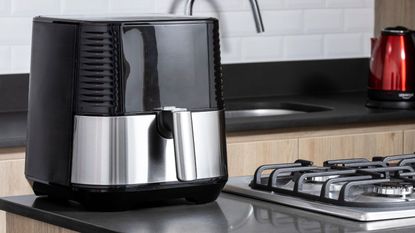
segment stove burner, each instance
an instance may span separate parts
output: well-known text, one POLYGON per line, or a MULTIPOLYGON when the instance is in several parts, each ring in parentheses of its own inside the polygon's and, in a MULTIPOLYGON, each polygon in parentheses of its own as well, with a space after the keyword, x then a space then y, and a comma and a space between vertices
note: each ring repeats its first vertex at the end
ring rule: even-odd
POLYGON ((388 196, 400 196, 404 197, 413 193, 414 189, 412 184, 407 182, 403 182, 392 181, 388 182, 377 184, 374 185, 374 192, 381 195, 388 196))
POLYGON ((353 159, 326 161, 324 167, 312 166, 307 163, 268 164, 258 167, 249 185, 252 189, 261 190, 278 194, 293 196, 312 201, 318 201, 342 206, 375 208, 398 207, 410 205, 414 206, 415 212, 415 194, 414 190, 415 178, 415 169, 408 164, 415 164, 415 154, 410 155, 404 155, 387 157, 382 160, 372 161, 365 159, 353 159), (398 165, 391 166, 389 162, 399 160, 398 165), (273 171, 266 177, 263 173, 267 170, 273 171), (414 198, 410 197, 414 194, 414 198))
POLYGON ((297 161, 293 163, 275 164, 268 164, 258 167, 253 176, 235 178, 234 182, 230 181, 225 187, 226 191, 282 204, 353 219, 361 221, 369 221, 415 217, 415 154, 410 154, 382 157, 376 157, 371 160, 355 158, 351 159, 331 160, 324 162, 323 166, 313 166, 311 162, 303 161, 297 161))

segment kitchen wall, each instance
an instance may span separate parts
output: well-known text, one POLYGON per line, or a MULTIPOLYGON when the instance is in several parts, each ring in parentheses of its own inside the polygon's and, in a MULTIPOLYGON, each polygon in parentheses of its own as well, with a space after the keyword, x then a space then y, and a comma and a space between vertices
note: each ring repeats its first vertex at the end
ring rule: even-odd
MULTIPOLYGON (((255 26, 248 0, 196 0, 194 14, 198 15, 219 17, 221 21, 221 35, 223 63, 234 63, 299 60, 363 57, 369 57, 369 38, 373 35, 374 21, 374 0, 258 0, 263 14, 266 33, 256 35, 255 26)), ((182 13, 186 0, 0 0, 0 27, 2 31, 0 35, 0 73, 25 73, 29 72, 30 56, 31 22, 33 16, 43 14, 55 15, 74 14, 87 14, 91 15, 102 14, 182 13)))

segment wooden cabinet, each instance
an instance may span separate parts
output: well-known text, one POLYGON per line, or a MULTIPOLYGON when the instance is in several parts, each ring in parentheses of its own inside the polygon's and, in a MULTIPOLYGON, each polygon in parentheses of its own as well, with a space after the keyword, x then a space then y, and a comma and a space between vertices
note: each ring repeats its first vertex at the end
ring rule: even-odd
POLYGON ((7 213, 7 233, 76 233, 76 231, 74 231, 64 228, 49 224, 44 222, 38 221, 33 219, 10 213, 7 213))
POLYGON ((289 139, 287 140, 276 140, 262 141, 239 143, 229 143, 227 146, 229 175, 238 176, 252 174, 259 165, 270 163, 282 163, 288 161, 293 161, 297 159, 298 155, 298 139, 289 139))
POLYGON ((415 0, 375 0, 375 35, 380 35, 381 30, 386 27, 391 26, 395 26, 399 25, 401 26, 405 26, 411 29, 415 29, 415 0))
POLYGON ((370 158, 376 155, 393 155, 400 154, 404 151, 402 147, 403 141, 403 133, 400 131, 393 131, 391 132, 379 132, 375 133, 353 134, 353 133, 345 135, 301 138, 299 140, 299 158, 313 161, 318 165, 322 165, 324 161, 342 158, 370 158))
POLYGON ((404 133, 404 141, 403 152, 406 153, 414 153, 415 151, 415 130, 405 130, 404 133))
MULTIPOLYGON (((31 194, 32 190, 24 175, 25 153, 25 148, 7 148, 5 149, 0 149, 0 196, 7 196, 18 195, 31 194)), ((0 211, 0 233, 6 233, 6 221, 5 212, 0 211)))
POLYGON ((415 122, 406 123, 375 124, 365 125, 353 125, 338 127, 301 129, 286 131, 274 131, 246 133, 240 133, 228 134, 228 164, 230 176, 248 175, 252 175, 258 165, 270 163, 287 163, 292 162, 299 158, 314 161, 316 165, 321 165, 325 160, 351 158, 370 158, 377 156, 395 155, 405 153, 411 153, 415 152, 415 122))
POLYGON ((25 159, 16 159, 10 160, 0 161, 0 196, 8 196, 17 195, 28 194, 32 193, 32 189, 25 178, 24 173, 24 169, 25 159))

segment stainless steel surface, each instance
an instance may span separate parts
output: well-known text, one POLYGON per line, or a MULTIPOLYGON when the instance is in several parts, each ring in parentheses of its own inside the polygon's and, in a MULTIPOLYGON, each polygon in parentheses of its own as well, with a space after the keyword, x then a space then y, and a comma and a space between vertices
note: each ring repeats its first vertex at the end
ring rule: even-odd
POLYGON ((226 152, 226 147, 224 115, 224 111, 214 111, 209 113, 203 112, 192 112, 193 128, 193 132, 194 138, 196 159, 197 175, 198 179, 222 176, 227 175, 226 152))
POLYGON ((310 177, 312 178, 306 180, 317 183, 323 183, 328 180, 330 179, 340 177, 337 175, 333 175, 329 176, 318 176, 310 177))
POLYGON ((140 116, 104 117, 80 116, 75 116, 72 170, 72 174, 71 179, 72 183, 96 185, 120 185, 162 182, 177 181, 174 152, 173 140, 168 140, 158 135, 155 121, 156 115, 138 115, 140 116))
POLYGON ((413 189, 413 185, 411 184, 405 184, 403 185, 374 185, 374 192, 381 195, 390 196, 398 196, 405 197, 408 195, 412 194, 414 190, 413 189))
POLYGON ((181 181, 187 181, 196 180, 197 176, 195 157, 195 149, 193 133, 193 129, 191 112, 184 110, 179 110, 177 111, 173 110, 173 136, 175 152, 177 174, 177 178, 181 181))
MULTIPOLYGON (((109 117, 75 116, 72 169, 71 182, 78 184, 101 185, 115 185, 138 184, 178 181, 176 169, 176 163, 173 140, 161 137, 157 130, 155 114, 133 116, 109 117)), ((226 155, 223 148, 224 137, 223 130, 223 111, 207 111, 205 112, 192 112, 193 131, 197 174, 197 179, 201 179, 222 176, 226 175, 226 155)))
POLYGON ((415 228, 415 218, 409 218, 390 220, 367 222, 360 222, 312 212, 277 204, 273 204, 259 200, 248 199, 244 197, 240 197, 225 193, 221 195, 217 202, 218 202, 228 222, 228 232, 271 232, 292 233, 337 232, 360 233, 369 231, 384 232, 413 232, 415 228))
POLYGON ((305 111, 301 111, 288 109, 245 109, 243 110, 227 110, 225 113, 226 118, 240 118, 257 117, 278 116, 282 115, 301 114, 306 113, 305 111))
MULTIPOLYGON (((265 31, 263 23, 263 21, 260 10, 257 0, 250 0, 251 5, 255 22, 258 34, 259 33, 261 33, 265 31)), ((185 15, 189 15, 189 16, 193 15, 193 7, 195 0, 187 0, 186 4, 185 5, 185 15)))
POLYGON ((415 217, 415 208, 410 206, 395 208, 370 208, 356 207, 338 206, 315 201, 311 201, 293 196, 283 195, 275 193, 251 189, 249 186, 250 181, 252 180, 252 176, 246 176, 244 177, 231 177, 225 186, 224 191, 227 192, 241 195, 253 198, 277 203, 313 211, 350 219, 361 221, 373 221, 414 217, 415 217))

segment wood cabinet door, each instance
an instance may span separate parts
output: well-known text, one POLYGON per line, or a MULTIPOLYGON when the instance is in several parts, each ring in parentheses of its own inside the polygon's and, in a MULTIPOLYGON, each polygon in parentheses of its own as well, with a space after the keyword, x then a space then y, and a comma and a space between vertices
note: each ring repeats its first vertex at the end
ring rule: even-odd
MULTIPOLYGON (((33 194, 32 190, 28 182, 25 178, 24 173, 24 169, 25 159, 16 159, 14 160, 6 160, 0 161, 0 196, 9 196, 16 195, 33 194)), ((0 210, 0 233, 6 232, 5 212, 0 210)))
POLYGON ((322 165, 323 162, 327 160, 349 158, 366 158, 370 159, 374 156, 387 155, 395 155, 403 153, 403 131, 392 131, 390 132, 380 132, 356 134, 338 135, 334 136, 302 138, 299 139, 299 157, 303 159, 314 161, 316 165, 322 165))
MULTIPOLYGON (((0 196, 8 196, 17 195, 32 194, 33 192, 29 184, 24 175, 24 168, 25 164, 24 153, 24 148, 8 148, 6 149, 0 149, 0 196)), ((6 232, 6 220, 4 211, 0 211, 0 233, 6 232)))
POLYGON ((404 146, 403 153, 407 154, 411 153, 415 153, 415 130, 405 130, 404 133, 404 146))
POLYGON ((0 196, 9 196, 16 195, 33 194, 32 190, 29 184, 24 175, 24 171, 25 159, 18 159, 16 160, 8 160, 0 161, 0 196))
POLYGON ((288 139, 286 140, 281 140, 261 141, 249 142, 229 143, 227 146, 228 172, 230 176, 234 176, 253 175, 257 167, 264 164, 294 162, 298 157, 298 139, 288 139))
POLYGON ((39 221, 29 218, 14 214, 10 213, 6 213, 7 225, 7 233, 76 233, 76 231, 74 231, 54 225, 39 221))
POLYGON ((407 27, 413 29, 415 28, 415 13, 414 15, 415 7, 415 0, 375 0, 375 35, 378 36, 380 35, 382 29, 389 26, 394 26, 398 25, 407 27))

